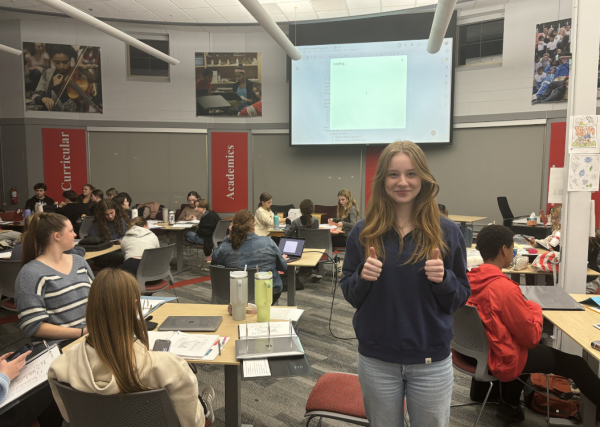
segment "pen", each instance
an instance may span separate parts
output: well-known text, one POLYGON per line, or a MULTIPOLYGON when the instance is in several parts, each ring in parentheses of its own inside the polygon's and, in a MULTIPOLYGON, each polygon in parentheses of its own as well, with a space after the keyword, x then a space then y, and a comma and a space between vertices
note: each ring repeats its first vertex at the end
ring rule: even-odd
POLYGON ((218 343, 219 357, 221 354, 221 342, 219 338, 218 343))

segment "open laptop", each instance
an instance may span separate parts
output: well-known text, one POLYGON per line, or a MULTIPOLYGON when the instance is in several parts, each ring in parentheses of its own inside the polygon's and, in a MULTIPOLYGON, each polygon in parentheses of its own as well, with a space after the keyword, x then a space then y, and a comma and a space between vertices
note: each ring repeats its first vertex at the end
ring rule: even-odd
POLYGON ((169 316, 158 328, 159 331, 173 331, 196 332, 213 332, 217 330, 222 320, 222 316, 169 316))
POLYGON ((293 262, 298 260, 301 258, 306 241, 302 238, 281 237, 280 240, 279 247, 281 254, 289 256, 289 262, 293 262))

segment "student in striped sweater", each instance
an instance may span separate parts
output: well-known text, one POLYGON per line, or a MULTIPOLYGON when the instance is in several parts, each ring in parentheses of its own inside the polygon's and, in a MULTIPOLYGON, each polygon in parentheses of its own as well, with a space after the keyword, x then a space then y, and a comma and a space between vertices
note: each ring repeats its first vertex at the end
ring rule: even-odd
MULTIPOLYGON (((23 266, 16 280, 16 293, 15 297, 19 321, 19 326, 35 345, 40 344, 42 339, 51 344, 57 342, 63 345, 84 335, 87 331, 84 326, 87 299, 93 278, 93 274, 85 259, 77 255, 71 255, 63 253, 75 247, 75 234, 71 222, 64 216, 53 213, 43 213, 31 220, 23 245, 23 266)), ((39 348, 35 346, 34 353, 39 348)))

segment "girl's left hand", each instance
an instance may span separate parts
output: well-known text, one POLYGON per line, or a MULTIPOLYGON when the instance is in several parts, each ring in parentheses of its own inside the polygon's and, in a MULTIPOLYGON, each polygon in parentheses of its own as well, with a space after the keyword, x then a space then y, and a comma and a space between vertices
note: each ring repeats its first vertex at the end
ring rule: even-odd
POLYGON ((425 273, 428 279, 429 280, 434 283, 439 283, 443 282, 445 269, 444 268, 443 261, 439 258, 440 250, 435 248, 433 256, 433 259, 427 260, 425 264, 425 273))

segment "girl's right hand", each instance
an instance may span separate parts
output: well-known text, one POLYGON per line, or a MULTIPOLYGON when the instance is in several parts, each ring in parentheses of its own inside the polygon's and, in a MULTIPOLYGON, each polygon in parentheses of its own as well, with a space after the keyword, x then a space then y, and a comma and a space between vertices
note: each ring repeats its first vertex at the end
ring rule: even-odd
POLYGON ((365 263, 361 272, 360 276, 363 280, 370 281, 376 281, 379 277, 381 273, 383 264, 377 257, 375 249, 372 246, 369 251, 370 251, 370 255, 367 259, 365 263))

